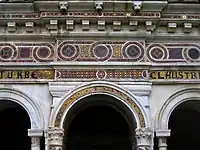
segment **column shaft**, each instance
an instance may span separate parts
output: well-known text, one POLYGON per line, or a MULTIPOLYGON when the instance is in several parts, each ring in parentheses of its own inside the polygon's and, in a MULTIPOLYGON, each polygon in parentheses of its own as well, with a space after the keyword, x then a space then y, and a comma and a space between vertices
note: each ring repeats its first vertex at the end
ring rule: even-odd
POLYGON ((31 150, 40 150, 40 137, 31 137, 31 150))

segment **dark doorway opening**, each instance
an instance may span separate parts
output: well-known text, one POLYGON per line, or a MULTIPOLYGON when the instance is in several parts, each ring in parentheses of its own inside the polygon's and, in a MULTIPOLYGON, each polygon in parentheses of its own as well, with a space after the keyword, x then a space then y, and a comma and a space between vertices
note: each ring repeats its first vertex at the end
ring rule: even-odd
POLYGON ((1 149, 6 150, 15 150, 13 149, 20 150, 31 150, 31 142, 29 137, 28 136, 28 129, 32 128, 31 127, 31 125, 29 117, 25 109, 18 104, 14 102, 6 101, 0 101, 0 121, 1 119, 0 128, 0 132, 1 134, 0 139, 0 143, 1 149))
POLYGON ((195 150, 199 149, 200 137, 199 139, 200 131, 200 102, 196 101, 188 101, 190 102, 186 102, 177 107, 172 113, 169 120, 169 129, 171 129, 171 135, 168 139, 168 150, 178 150, 176 149, 185 150, 190 150, 195 149, 195 150))
MULTIPOLYGON (((92 105, 84 109, 83 109, 76 114, 70 123, 69 127, 65 129, 64 146, 64 150, 114 150, 132 150, 133 138, 134 135, 131 135, 131 129, 124 116, 115 109, 110 106, 103 104, 100 104, 96 105, 92 105)), ((132 130, 134 131, 133 127, 132 130)))

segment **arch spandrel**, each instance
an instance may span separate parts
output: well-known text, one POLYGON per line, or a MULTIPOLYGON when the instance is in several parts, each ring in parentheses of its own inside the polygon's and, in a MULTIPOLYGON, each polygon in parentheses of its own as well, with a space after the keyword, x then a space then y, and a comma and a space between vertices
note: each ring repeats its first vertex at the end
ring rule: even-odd
POLYGON ((44 120, 43 115, 41 109, 37 103, 28 96, 20 91, 19 91, 15 89, 4 88, 0 88, 0 101, 2 100, 6 100, 14 102, 18 104, 24 108, 28 114, 30 118, 31 124, 31 129, 44 129, 44 120))
POLYGON ((90 95, 97 94, 103 94, 111 96, 122 102, 131 110, 136 121, 137 127, 146 127, 147 123, 147 119, 146 116, 139 105, 140 104, 136 104, 136 99, 132 98, 131 96, 124 92, 123 92, 119 89, 118 88, 105 85, 92 85, 94 86, 85 87, 74 92, 67 98, 63 99, 62 103, 61 103, 57 109, 57 112, 55 116, 54 117, 52 124, 53 126, 62 128, 64 123, 65 118, 69 109, 75 105, 76 103, 77 102, 90 95))
POLYGON ((185 88, 181 90, 176 92, 169 97, 163 105, 158 113, 156 117, 156 128, 159 129, 168 129, 168 125, 169 119, 174 109, 181 104, 187 101, 194 100, 200 100, 200 88, 185 88))

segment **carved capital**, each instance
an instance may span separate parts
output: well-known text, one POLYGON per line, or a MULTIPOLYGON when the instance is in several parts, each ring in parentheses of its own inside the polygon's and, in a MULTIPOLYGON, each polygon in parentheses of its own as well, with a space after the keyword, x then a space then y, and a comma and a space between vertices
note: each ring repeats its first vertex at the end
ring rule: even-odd
POLYGON ((151 138, 152 134, 152 130, 149 128, 137 128, 136 131, 136 138, 147 138, 145 139, 151 138))
POLYGON ((64 135, 64 130, 59 128, 49 128, 48 133, 48 141, 49 145, 51 148, 56 147, 54 148, 58 147, 62 148, 63 137, 64 135))
POLYGON ((138 128, 137 130, 136 128, 136 132, 135 134, 137 141, 137 150, 148 150, 150 149, 153 135, 153 131, 149 128, 138 128))

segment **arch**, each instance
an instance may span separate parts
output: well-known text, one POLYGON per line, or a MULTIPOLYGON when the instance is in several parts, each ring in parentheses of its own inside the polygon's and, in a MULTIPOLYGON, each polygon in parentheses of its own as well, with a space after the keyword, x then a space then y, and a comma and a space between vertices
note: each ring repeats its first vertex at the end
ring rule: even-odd
POLYGON ((4 88, 0 88, 0 101, 2 100, 6 100, 14 102, 18 104, 24 108, 28 114, 30 118, 31 124, 31 128, 34 129, 44 129, 44 120, 40 106, 28 96, 21 92, 21 91, 14 89, 4 88))
POLYGON ((194 100, 200 100, 200 88, 185 88, 177 92, 170 96, 166 102, 164 103, 159 112, 156 118, 156 128, 159 129, 168 129, 168 124, 170 116, 174 109, 181 104, 187 101, 194 100))
POLYGON ((73 91, 69 95, 65 96, 62 100, 58 105, 52 114, 51 119, 50 125, 56 127, 63 128, 65 117, 70 109, 71 108, 78 102, 82 100, 84 98, 91 95, 99 94, 108 95, 115 98, 117 100, 121 101, 132 113, 136 122, 136 124, 137 128, 144 127, 148 126, 148 121, 147 116, 142 108, 142 107, 138 101, 132 96, 127 92, 112 84, 105 82, 97 83, 99 82, 94 82, 87 85, 82 86, 79 88, 73 91))

